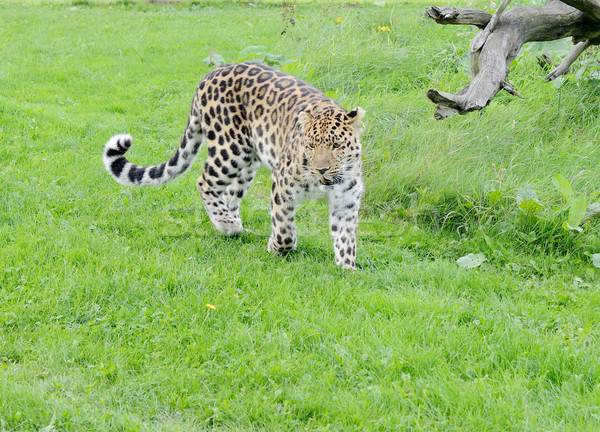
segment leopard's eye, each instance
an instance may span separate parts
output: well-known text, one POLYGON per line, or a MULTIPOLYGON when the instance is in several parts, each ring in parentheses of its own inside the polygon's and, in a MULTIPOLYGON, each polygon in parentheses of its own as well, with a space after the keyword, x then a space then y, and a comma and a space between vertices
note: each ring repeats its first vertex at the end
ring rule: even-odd
POLYGON ((336 149, 340 147, 341 147, 342 143, 341 142, 337 142, 333 144, 333 148, 336 149))

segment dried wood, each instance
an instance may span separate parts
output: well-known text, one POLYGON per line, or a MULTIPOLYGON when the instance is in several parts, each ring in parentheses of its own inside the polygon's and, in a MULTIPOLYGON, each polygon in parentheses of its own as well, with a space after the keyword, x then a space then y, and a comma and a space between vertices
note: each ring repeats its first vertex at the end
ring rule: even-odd
POLYGON ((507 80, 511 63, 524 43, 532 41, 549 41, 571 36, 575 42, 586 41, 586 47, 600 42, 600 0, 549 0, 545 6, 525 6, 505 10, 510 0, 504 0, 496 14, 491 15, 483 11, 450 7, 430 7, 426 15, 440 24, 474 25, 481 29, 470 45, 472 82, 456 94, 440 91, 433 88, 427 92, 428 99, 437 104, 435 118, 442 119, 457 113, 462 114, 481 109, 488 105, 498 92, 503 89, 514 95, 521 96, 507 80), (578 5, 582 10, 567 5, 566 1, 578 5), (599 18, 596 22, 596 11, 599 18))
POLYGON ((600 0, 562 0, 562 2, 580 11, 588 18, 596 23, 600 23, 600 0))
POLYGON ((492 16, 491 14, 477 9, 459 8, 444 6, 432 6, 426 12, 427 16, 435 21, 439 24, 446 25, 473 25, 480 28, 485 28, 492 16))
POLYGON ((469 47, 469 52, 474 53, 480 51, 489 36, 496 26, 500 17, 510 2, 512 0, 503 0, 500 6, 494 13, 491 18, 489 22, 484 29, 477 33, 475 37, 473 38, 469 47))
POLYGON ((545 77, 546 83, 555 79, 559 76, 567 73, 570 67, 573 63, 581 54, 586 49, 592 44, 589 40, 577 43, 561 63, 545 77))

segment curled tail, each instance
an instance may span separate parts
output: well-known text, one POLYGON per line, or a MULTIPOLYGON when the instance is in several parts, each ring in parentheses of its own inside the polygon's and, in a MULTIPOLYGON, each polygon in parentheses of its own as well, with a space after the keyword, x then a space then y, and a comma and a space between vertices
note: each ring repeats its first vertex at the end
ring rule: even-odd
POLYGON ((174 180, 189 170, 196 158, 204 138, 200 125, 199 117, 190 114, 187 127, 179 147, 168 161, 154 166, 142 166, 134 164, 125 158, 125 154, 132 145, 132 136, 124 134, 113 136, 105 145, 103 160, 106 169, 118 183, 128 186, 159 186, 174 180))

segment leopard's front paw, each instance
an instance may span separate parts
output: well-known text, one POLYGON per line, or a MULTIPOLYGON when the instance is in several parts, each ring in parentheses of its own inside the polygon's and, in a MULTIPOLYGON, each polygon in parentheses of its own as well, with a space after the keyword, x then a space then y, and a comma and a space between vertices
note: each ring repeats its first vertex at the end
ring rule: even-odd
POLYGON ((336 264, 345 270, 356 270, 356 264, 354 259, 348 257, 344 259, 336 259, 336 264))
POLYGON ((287 253, 296 249, 296 238, 290 237, 283 237, 280 235, 275 236, 271 235, 267 247, 267 251, 277 254, 283 254, 287 253))

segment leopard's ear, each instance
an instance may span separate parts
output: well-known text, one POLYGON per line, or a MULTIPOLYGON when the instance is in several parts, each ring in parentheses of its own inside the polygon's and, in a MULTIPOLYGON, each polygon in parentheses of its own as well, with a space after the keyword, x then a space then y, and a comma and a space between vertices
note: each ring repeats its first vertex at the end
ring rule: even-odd
POLYGON ((357 128, 359 128, 361 124, 361 121, 365 113, 365 110, 358 106, 347 113, 348 119, 349 124, 354 126, 357 128))
POLYGON ((306 111, 304 111, 299 114, 298 122, 301 126, 302 130, 304 133, 308 132, 314 121, 314 117, 309 113, 306 111))

